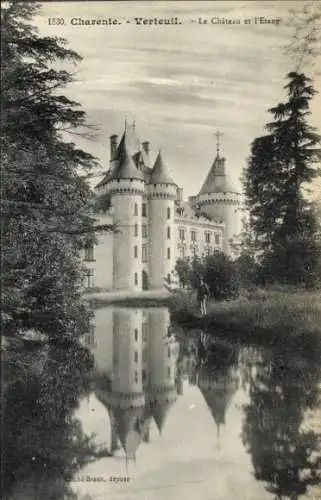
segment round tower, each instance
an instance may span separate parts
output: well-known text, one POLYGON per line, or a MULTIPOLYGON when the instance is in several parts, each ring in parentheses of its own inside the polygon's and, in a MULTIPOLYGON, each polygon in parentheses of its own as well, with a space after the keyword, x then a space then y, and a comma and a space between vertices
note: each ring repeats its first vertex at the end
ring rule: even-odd
POLYGON ((142 199, 144 192, 145 181, 143 173, 137 167, 133 159, 130 148, 126 143, 126 130, 124 135, 118 148, 118 157, 117 164, 110 176, 106 188, 110 195, 113 212, 114 222, 116 226, 116 232, 113 238, 113 290, 142 290, 142 233, 141 229, 142 221, 142 199))
POLYGON ((145 397, 143 389, 142 370, 142 324, 143 320, 142 311, 120 308, 113 310, 113 362, 111 386, 110 390, 96 390, 97 397, 107 406, 110 415, 111 433, 111 451, 117 450, 117 440, 119 440, 128 458, 134 458, 137 449, 142 439, 145 405, 145 397))
POLYGON ((217 153, 215 159, 198 195, 194 198, 194 203, 197 204, 199 209, 204 212, 212 218, 222 219, 225 225, 223 237, 223 250, 227 253, 231 253, 230 240, 240 234, 242 228, 241 223, 241 194, 235 187, 233 183, 230 179, 225 164, 226 159, 220 156, 219 147, 219 142, 217 145, 217 153))
POLYGON ((175 202, 177 190, 176 184, 172 179, 163 161, 161 152, 159 152, 152 170, 148 187, 150 234, 150 258, 149 262, 150 276, 150 288, 156 289, 163 288, 164 284, 164 280, 170 280, 171 273, 174 269, 175 265, 175 202))
POLYGON ((168 413, 171 407, 177 399, 176 378, 176 342, 171 340, 168 336, 168 329, 170 324, 169 311, 165 308, 159 308, 155 309, 151 309, 149 315, 149 329, 150 333, 149 348, 149 374, 148 397, 151 413, 160 432, 161 432, 168 413))

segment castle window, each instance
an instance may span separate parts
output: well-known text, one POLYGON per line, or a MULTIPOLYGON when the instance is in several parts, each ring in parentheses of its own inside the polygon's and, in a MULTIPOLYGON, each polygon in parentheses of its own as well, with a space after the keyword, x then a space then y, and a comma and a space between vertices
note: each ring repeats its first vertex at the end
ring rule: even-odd
POLYGON ((167 239, 170 239, 171 237, 171 229, 168 225, 167 230, 167 239))
POLYGON ((135 244, 134 249, 134 257, 137 258, 138 256, 138 248, 135 244))
POLYGON ((92 269, 88 269, 86 272, 86 276, 84 285, 86 289, 87 288, 93 288, 94 286, 94 270, 92 269))
POLYGON ((135 341, 138 341, 138 329, 135 329, 134 331, 134 335, 135 341))
POLYGON ((148 261, 147 254, 147 247, 146 245, 142 245, 142 262, 144 262, 144 263, 148 261))
POLYGON ((138 275, 136 272, 134 275, 134 284, 137 285, 138 285, 138 275))
POLYGON ((135 383, 138 383, 138 373, 139 372, 135 371, 135 383))
POLYGON ((85 345, 88 347, 94 347, 95 345, 95 329, 94 325, 91 325, 89 331, 85 336, 85 345))
POLYGON ((143 203, 142 206, 142 216, 145 217, 147 216, 147 207, 146 203, 143 203))
POLYGON ((169 220, 171 217, 171 210, 169 206, 167 209, 167 219, 169 220))
POLYGON ((186 240, 185 239, 185 230, 183 229, 179 229, 179 239, 182 241, 186 240))
POLYGON ((170 259, 171 257, 171 253, 170 248, 167 248, 167 259, 170 259))
POLYGON ((182 259, 186 258, 185 257, 185 250, 182 246, 180 249, 179 247, 179 257, 182 259))
POLYGON ((170 284, 171 282, 171 276, 169 272, 167 275, 167 283, 170 284))
POLYGON ((134 229, 134 236, 136 236, 137 238, 138 234, 138 224, 135 224, 134 229))
POLYGON ((211 233, 209 232, 205 232, 205 241, 206 243, 210 243, 211 239, 211 233))
POLYGON ((168 367, 167 372, 167 376, 169 379, 171 375, 171 371, 170 367, 168 367))
POLYGON ((147 337, 148 325, 147 323, 143 323, 142 326, 142 339, 145 343, 147 341, 147 337))
POLYGON ((146 370, 143 370, 142 373, 142 379, 144 382, 145 380, 146 382, 147 376, 146 370))
POLYGON ((134 354, 134 359, 135 363, 138 363, 138 353, 136 350, 134 354))
POLYGON ((147 349, 145 348, 144 347, 143 352, 142 358, 143 362, 146 362, 147 360, 147 349))
POLYGON ((196 241, 197 239, 197 234, 195 230, 192 230, 191 233, 191 241, 196 241))
POLYGON ((84 260, 87 261, 94 261, 94 244, 93 242, 86 244, 85 251, 84 260))
POLYGON ((145 238, 148 236, 147 226, 148 225, 144 224, 142 226, 142 237, 145 238))
POLYGON ((137 216, 138 214, 138 205, 139 204, 135 203, 134 208, 134 215, 137 216))
POLYGON ((221 234, 217 233, 215 235, 215 244, 218 245, 220 244, 220 235, 221 234))

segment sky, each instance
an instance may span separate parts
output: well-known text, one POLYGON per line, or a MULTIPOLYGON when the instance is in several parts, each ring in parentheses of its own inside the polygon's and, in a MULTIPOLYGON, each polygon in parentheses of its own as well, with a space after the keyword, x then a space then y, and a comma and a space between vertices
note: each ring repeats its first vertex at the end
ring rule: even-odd
MULTIPOLYGON (((95 142, 77 138, 77 144, 100 158, 103 172, 108 169, 109 155, 109 135, 122 134, 126 117, 128 122, 135 121, 137 133, 141 141, 150 140, 153 159, 162 148, 163 157, 177 183, 184 188, 184 198, 198 193, 216 154, 216 130, 221 132, 221 151, 226 158, 227 167, 236 184, 240 186, 239 179, 250 151, 250 145, 254 138, 264 133, 264 126, 272 118, 266 111, 284 99, 285 74, 292 69, 289 57, 284 54, 283 46, 289 41, 292 31, 287 25, 290 8, 301 9, 307 2, 271 1, 226 1, 94 2, 45 2, 35 20, 41 34, 63 37, 67 39, 70 48, 78 52, 84 59, 75 70, 75 81, 67 90, 68 95, 82 104, 90 122, 98 125, 99 129, 95 142), (71 24, 72 19, 107 19, 111 17, 121 24, 109 26, 80 26, 71 24), (181 25, 136 25, 135 17, 158 19, 177 17, 181 25), (239 20, 240 24, 211 24, 211 18, 239 20), (279 19, 279 24, 253 24, 255 16, 271 20, 279 19), (51 18, 64 19, 64 25, 48 25, 51 18), (208 24, 199 23, 199 18, 206 19, 208 24), (250 19, 252 24, 244 24, 244 19, 250 19)), ((321 127, 321 99, 319 95, 314 101, 312 123, 321 127)), ((320 74, 316 81, 316 87, 321 90, 320 74)), ((321 183, 315 193, 321 197, 321 183)))

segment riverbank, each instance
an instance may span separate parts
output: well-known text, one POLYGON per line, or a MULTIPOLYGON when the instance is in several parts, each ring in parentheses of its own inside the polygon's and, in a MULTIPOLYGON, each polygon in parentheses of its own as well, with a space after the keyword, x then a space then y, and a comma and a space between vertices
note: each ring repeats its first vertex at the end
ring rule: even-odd
POLYGON ((172 298, 170 306, 173 322, 184 328, 196 328, 226 338, 243 342, 249 342, 270 347, 279 347, 293 350, 297 354, 301 353, 316 360, 320 360, 321 346, 321 292, 275 289, 277 290, 257 290, 250 293, 245 293, 235 300, 209 303, 207 315, 202 319, 199 314, 194 296, 180 294, 172 298))
POLYGON ((91 307, 98 308, 111 305, 117 305, 121 307, 168 307, 173 297, 169 291, 165 289, 161 289, 157 290, 148 290, 139 292, 121 291, 100 291, 87 293, 83 294, 83 300, 90 304, 91 307))

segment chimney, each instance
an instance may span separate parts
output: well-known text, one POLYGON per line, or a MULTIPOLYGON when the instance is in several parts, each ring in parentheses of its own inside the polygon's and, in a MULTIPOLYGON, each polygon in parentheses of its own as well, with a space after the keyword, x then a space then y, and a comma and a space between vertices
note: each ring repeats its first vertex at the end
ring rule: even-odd
POLYGON ((147 155, 149 155, 150 149, 150 145, 149 141, 146 141, 142 143, 143 148, 147 155))
POLYGON ((183 189, 178 187, 177 190, 177 200, 178 202, 182 202, 183 196, 183 189))
POLYGON ((115 135, 110 136, 110 160, 112 161, 116 159, 116 155, 118 144, 118 136, 114 134, 115 135))

